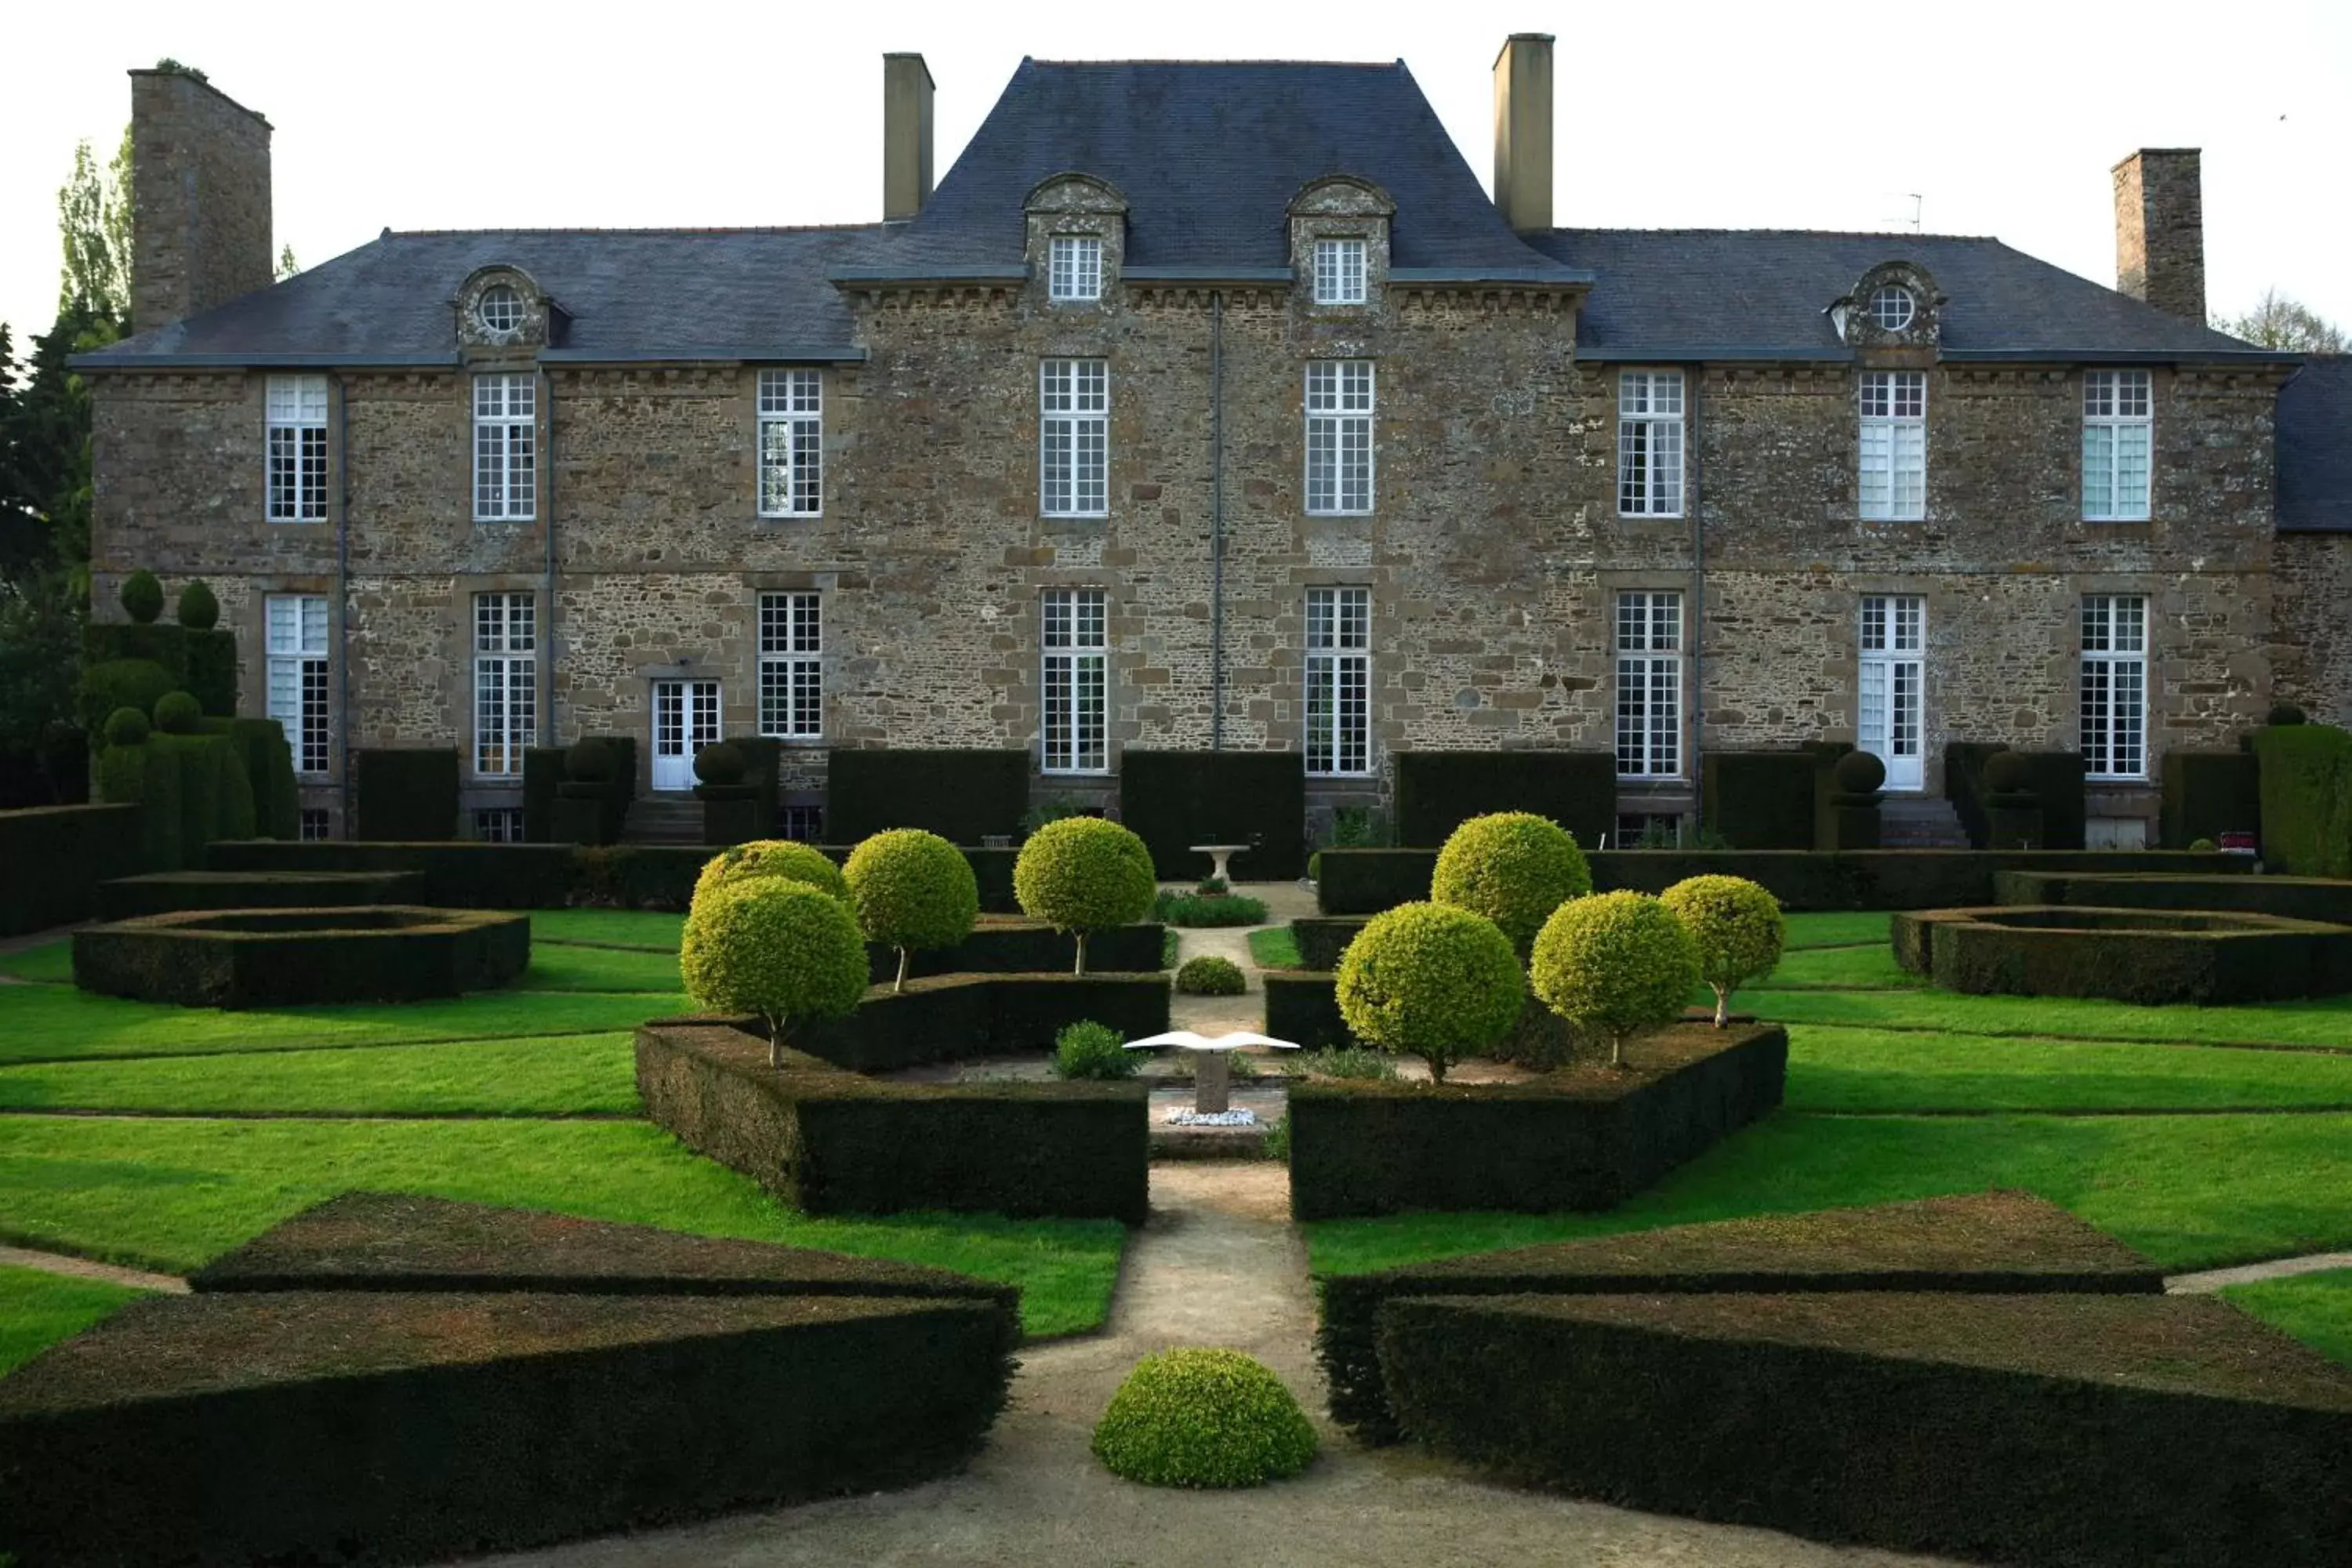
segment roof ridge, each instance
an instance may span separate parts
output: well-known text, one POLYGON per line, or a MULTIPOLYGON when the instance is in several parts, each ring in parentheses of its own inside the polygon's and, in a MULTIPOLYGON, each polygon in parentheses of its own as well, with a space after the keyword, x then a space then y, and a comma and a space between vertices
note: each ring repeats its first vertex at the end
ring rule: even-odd
POLYGON ((1930 231, 1850 230, 1757 226, 1661 226, 1587 225, 1583 226, 1556 226, 1550 232, 1555 234, 1735 235, 1777 236, 1836 238, 1957 241, 2005 245, 1999 236, 1948 234, 1930 231))
POLYGON ((1095 67, 1141 66, 1218 68, 1226 67, 1284 68, 1308 67, 1339 69, 1394 70, 1405 66, 1402 58, 1386 61, 1281 58, 1276 58, 1221 59, 1217 58, 1129 58, 1097 59, 1041 59, 1031 58, 1026 63, 1065 68, 1095 67))
POLYGON ((859 223, 759 226, 510 226, 475 228, 429 228, 403 230, 386 227, 377 237, 446 237, 506 235, 531 236, 627 235, 701 235, 717 236, 815 233, 848 233, 877 230, 894 226, 881 220, 859 223))

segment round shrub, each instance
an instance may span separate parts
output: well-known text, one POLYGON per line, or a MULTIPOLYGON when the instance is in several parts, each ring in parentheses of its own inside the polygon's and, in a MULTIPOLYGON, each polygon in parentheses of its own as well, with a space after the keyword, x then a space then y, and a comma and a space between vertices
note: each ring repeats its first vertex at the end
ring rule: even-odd
POLYGON ((899 950, 896 989, 903 989, 912 950, 952 948, 969 937, 978 916, 979 903, 975 874, 963 852, 942 836, 919 829, 891 829, 867 837, 852 851, 843 869, 847 895, 866 939, 899 950))
POLYGON ((1882 788, 1886 774, 1884 762, 1873 752, 1858 750, 1841 755, 1832 769, 1836 790, 1846 795, 1860 795, 1874 794, 1882 788))
POLYGON ((1066 1079, 1117 1080, 1135 1076, 1142 1065, 1138 1055, 1126 1049, 1124 1040, 1117 1030, 1095 1021, 1081 1020, 1064 1026, 1055 1037, 1055 1058, 1051 1068, 1056 1077, 1066 1079))
POLYGON ((749 771, 749 763, 742 752, 730 742, 718 742, 704 746, 696 752, 693 761, 693 770, 698 780, 702 784, 718 786, 728 786, 740 784, 749 771))
POLYGON ((217 625, 221 607, 215 594, 202 579, 194 579, 184 585, 176 601, 175 616, 179 626, 193 630, 210 630, 217 625))
POLYGON ((1178 969, 1174 981, 1174 989, 1182 994, 1206 995, 1236 995, 1244 994, 1247 988, 1245 976, 1240 967, 1228 959, 1212 954, 1198 956, 1187 961, 1178 969))
POLYGON ((2208 837, 2198 837, 2190 842, 2188 847, 2191 852, 2213 852, 2217 847, 2215 842, 2208 837))
POLYGON ((1998 794, 2016 794, 2031 792, 2033 782, 2033 763, 2025 754, 2012 750, 2003 750, 1992 753, 1982 765, 1982 783, 1988 791, 1998 794))
POLYGON ((814 887, 775 877, 755 877, 713 889, 697 900, 686 921, 679 967, 686 990, 706 1011, 757 1014, 770 1030, 772 1066, 780 1065, 782 1049, 795 1024, 847 1016, 866 994, 868 969, 865 942, 845 902, 814 887))
POLYGON ((1342 1016, 1356 1037, 1389 1052, 1423 1057, 1439 1082, 1451 1063, 1492 1048, 1510 1030, 1519 1012, 1527 983, 1508 939, 1492 920, 1453 905, 1425 902, 1398 906, 1369 921, 1342 955, 1335 988, 1342 1016))
POLYGON ((1741 984, 1767 974, 1780 962, 1785 941, 1785 923, 1779 900, 1764 888, 1746 879, 1708 874, 1683 880, 1667 889, 1660 900, 1681 922, 1696 947, 1702 978, 1717 994, 1716 1027, 1726 1026, 1730 996, 1741 984))
POLYGON ((2298 705, 2282 702, 2273 705, 2268 710, 2265 722, 2273 727, 2301 725, 2307 721, 2305 711, 2298 705))
POLYGON ((717 889, 754 879, 773 878, 812 886, 837 900, 846 900, 850 895, 841 868, 814 847, 791 840, 756 840, 730 847, 708 861, 699 872, 688 910, 717 889))
POLYGON ((1564 904, 1548 921, 1535 942, 1530 976, 1537 994, 1556 1013, 1586 1032, 1610 1038, 1612 1063, 1622 1066, 1624 1040, 1635 1032, 1679 1018, 1700 977, 1700 956, 1690 934, 1660 899, 1631 891, 1615 891, 1564 904))
POLYGON ((107 718, 104 730, 106 744, 117 746, 136 746, 146 742, 151 731, 149 717, 135 708, 126 706, 115 709, 107 718))
POLYGON ((1141 920, 1151 909, 1157 890, 1152 859, 1143 841, 1126 826, 1100 818, 1072 816, 1047 823, 1033 833, 1021 847, 1014 868, 1014 892, 1020 907, 1028 915, 1076 936, 1076 973, 1085 973, 1087 934, 1141 920))
POLYGON ((165 694, 155 702, 153 711, 155 727, 164 732, 173 734, 192 734, 200 731, 203 716, 201 704, 194 696, 184 690, 174 690, 165 694))
POLYGON ((1297 1474, 1314 1459, 1318 1443, 1313 1427, 1280 1379, 1264 1364, 1234 1350, 1190 1346, 1147 1356, 1135 1366, 1115 1394, 1093 1434, 1093 1453, 1114 1474, 1145 1485, 1236 1489, 1297 1474))
POLYGON ((1525 955, 1547 917, 1563 902, 1591 892, 1589 863, 1570 835, 1548 817, 1515 811, 1472 817, 1456 828, 1439 853, 1432 883, 1431 900, 1484 915, 1501 928, 1518 954, 1525 955))
POLYGON ((618 766, 617 754, 613 747, 602 740, 588 738, 576 742, 565 752, 565 777, 572 782, 593 784, 610 783, 614 779, 618 766))
POLYGON ((134 623, 150 624, 157 620, 163 606, 163 592, 161 583, 152 572, 142 568, 134 571, 125 578, 119 591, 120 603, 134 623))

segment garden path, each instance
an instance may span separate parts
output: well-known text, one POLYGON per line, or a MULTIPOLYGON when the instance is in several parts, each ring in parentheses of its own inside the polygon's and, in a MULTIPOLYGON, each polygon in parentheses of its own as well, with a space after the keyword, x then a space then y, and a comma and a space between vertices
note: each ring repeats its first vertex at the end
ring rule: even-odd
POLYGON ((186 1293, 190 1286, 178 1276, 153 1273, 80 1258, 10 1246, 0 1246, 0 1267, 23 1268, 58 1276, 89 1279, 131 1289, 173 1294, 186 1293))
POLYGON ((1318 912, 1313 894, 1297 882, 1235 883, 1233 892, 1259 900, 1266 905, 1266 921, 1260 927, 1178 928, 1178 964, 1202 954, 1222 956, 1236 963, 1248 978, 1249 991, 1239 996, 1202 996, 1177 994, 1171 998, 1171 1028, 1191 1030, 1212 1037, 1235 1031, 1263 1029, 1264 978, 1249 949, 1248 937, 1251 931, 1288 924, 1291 921, 1318 912))

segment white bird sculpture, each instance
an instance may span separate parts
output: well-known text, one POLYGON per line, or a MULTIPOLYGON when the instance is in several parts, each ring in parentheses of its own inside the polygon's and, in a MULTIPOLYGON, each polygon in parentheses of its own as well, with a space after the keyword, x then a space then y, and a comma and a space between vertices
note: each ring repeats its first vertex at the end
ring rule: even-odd
POLYGON ((1236 1031, 1211 1038, 1189 1030, 1177 1030, 1128 1042, 1125 1049, 1170 1047, 1199 1051, 1229 1051, 1244 1046, 1261 1046, 1289 1049, 1299 1048, 1297 1043, 1278 1039, 1255 1032, 1236 1031))
POLYGON ((1230 1068, 1228 1053, 1244 1046, 1262 1046, 1285 1049, 1298 1049, 1297 1044, 1250 1031, 1235 1031, 1211 1038, 1189 1030, 1176 1030, 1126 1043, 1129 1049, 1171 1047, 1206 1054, 1196 1071, 1194 1108, 1192 1113, 1171 1113, 1171 1121, 1197 1123, 1199 1119, 1210 1118, 1247 1125, 1256 1120, 1250 1110, 1229 1110, 1230 1068))

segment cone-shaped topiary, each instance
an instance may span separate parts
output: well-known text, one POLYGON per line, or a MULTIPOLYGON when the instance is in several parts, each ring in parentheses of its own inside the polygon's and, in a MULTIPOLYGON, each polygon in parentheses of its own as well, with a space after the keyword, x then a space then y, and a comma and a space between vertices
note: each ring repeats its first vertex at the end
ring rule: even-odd
POLYGON ((1591 892, 1589 863, 1570 835, 1548 817, 1516 811, 1471 817, 1455 829, 1439 853, 1431 888, 1431 900, 1484 915, 1500 927, 1523 959, 1544 921, 1562 902, 1591 892))
POLYGON ((134 623, 150 624, 157 620, 163 609, 164 597, 161 583, 152 572, 141 567, 124 579, 119 591, 120 603, 134 623))
POLYGON ((1022 910, 1060 931, 1075 933, 1076 940, 1076 973, 1085 973, 1087 934, 1138 921, 1150 911, 1157 891, 1152 858, 1142 840, 1127 827, 1100 818, 1076 816, 1047 823, 1031 835, 1022 847, 1014 867, 1014 892, 1022 910))
POLYGON ((1146 1357, 1135 1366, 1115 1394, 1093 1434, 1093 1452, 1112 1473, 1144 1485, 1235 1489, 1295 1475, 1315 1458, 1317 1433, 1288 1390, 1272 1371, 1245 1354, 1226 1349, 1189 1346, 1146 1357))
POLYGON ((912 950, 952 948, 971 934, 980 905, 975 875, 964 854, 945 837, 921 829, 891 829, 868 837, 851 852, 843 869, 848 897, 866 939, 898 950, 898 964, 894 990, 904 990, 912 950))
POLYGON ((180 626, 193 630, 209 630, 216 626, 220 613, 220 605, 215 594, 202 579, 194 579, 184 585, 176 601, 175 616, 180 626))
POLYGON ((770 1030, 771 1066, 777 1066, 792 1028, 800 1023, 845 1016, 856 1007, 866 990, 867 962, 864 940, 845 902, 806 883, 758 876, 719 888, 698 899, 686 921, 679 966, 686 989, 699 1007, 711 1011, 757 1014, 770 1030))
POLYGON ((104 728, 104 739, 107 745, 133 746, 143 744, 151 734, 151 724, 148 715, 132 707, 125 706, 115 709, 108 717, 104 728))
POLYGON ((201 704, 194 695, 184 690, 173 690, 156 700, 153 710, 154 727, 169 734, 194 734, 201 728, 203 717, 201 704))
POLYGON ((725 786, 740 784, 746 775, 749 764, 741 751, 729 742, 715 742, 700 748, 693 757, 693 771, 698 780, 705 784, 725 786))
POLYGON ((1766 889, 1744 878, 1708 874, 1685 879, 1668 888, 1660 900, 1684 925, 1697 950, 1702 978, 1717 994, 1716 1027, 1726 1027, 1730 996, 1742 984, 1769 973, 1781 956, 1785 940, 1785 923, 1780 903, 1766 889))
POLYGON ((1215 954, 1203 954, 1187 961, 1178 969, 1174 981, 1174 989, 1181 994, 1205 995, 1236 995, 1247 993, 1246 978, 1240 967, 1228 959, 1215 954))
POLYGON ((1337 979, 1337 997, 1344 1020, 1355 1037, 1387 1052, 1418 1055, 1428 1062, 1433 1079, 1442 1082, 1449 1064, 1490 1049, 1510 1031, 1520 1011, 1527 982, 1508 940, 1493 920, 1448 904, 1427 902, 1398 906, 1369 921, 1342 955, 1337 979))
POLYGON ((1549 918, 1535 942, 1530 975, 1536 994, 1556 1013, 1581 1029, 1611 1039, 1612 1064, 1622 1066, 1624 1040, 1635 1032, 1672 1021, 1682 1014, 1691 992, 1700 982, 1699 954, 1692 936, 1659 899, 1633 891, 1615 891, 1566 903, 1549 918))
POLYGON ((758 878, 779 878, 813 886, 836 899, 847 900, 849 891, 840 868, 820 851, 809 846, 790 840, 756 840, 730 847, 707 862, 698 876, 690 901, 689 910, 717 888, 758 878))

